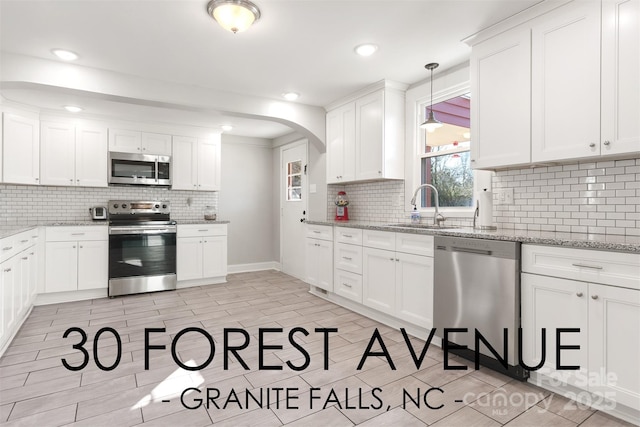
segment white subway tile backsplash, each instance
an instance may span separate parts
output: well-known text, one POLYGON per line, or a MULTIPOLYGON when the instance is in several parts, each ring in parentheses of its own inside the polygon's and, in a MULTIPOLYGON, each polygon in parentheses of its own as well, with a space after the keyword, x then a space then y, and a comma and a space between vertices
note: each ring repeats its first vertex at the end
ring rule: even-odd
POLYGON ((640 159, 575 163, 559 166, 519 169, 497 172, 493 179, 493 189, 514 189, 514 204, 507 206, 496 204, 494 208, 494 221, 500 228, 511 229, 543 230, 563 232, 583 232, 605 234, 640 235, 640 159))
POLYGON ((177 220, 194 220, 203 219, 204 206, 214 206, 217 210, 218 202, 218 192, 199 192, 170 190, 157 187, 136 187, 116 186, 104 188, 5 185, 0 184, 0 225, 24 223, 78 222, 90 220, 89 207, 96 206, 106 206, 108 200, 124 199, 129 200, 167 200, 171 202, 171 218, 177 220))

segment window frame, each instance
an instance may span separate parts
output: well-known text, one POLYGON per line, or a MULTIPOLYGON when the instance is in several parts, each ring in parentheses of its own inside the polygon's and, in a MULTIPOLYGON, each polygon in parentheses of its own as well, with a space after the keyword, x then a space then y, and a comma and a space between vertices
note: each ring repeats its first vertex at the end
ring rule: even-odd
MULTIPOLYGON (((409 202, 415 190, 421 183, 421 160, 425 157, 424 148, 427 131, 418 126, 426 120, 427 111, 431 104, 431 96, 427 88, 424 95, 416 98, 413 102, 414 114, 407 116, 412 118, 413 142, 411 152, 411 158, 407 159, 411 165, 410 176, 406 176, 405 187, 406 212, 410 212, 414 206, 409 206, 409 202)), ((434 104, 465 95, 474 96, 471 93, 470 83, 468 80, 459 84, 443 88, 434 90, 433 99, 434 104)), ((473 215, 475 207, 441 207, 440 212, 446 217, 466 216, 473 215)), ((424 216, 434 215, 435 211, 435 207, 418 207, 418 211, 424 216)), ((473 170, 474 186, 474 200, 477 189, 478 181, 477 170, 473 170)), ((446 80, 441 77, 441 79, 434 79, 434 85, 446 84, 446 80)), ((462 152, 471 151, 465 148, 455 151, 462 152)), ((454 154, 454 149, 445 154, 454 154)), ((473 134, 470 142, 473 144, 473 134)))

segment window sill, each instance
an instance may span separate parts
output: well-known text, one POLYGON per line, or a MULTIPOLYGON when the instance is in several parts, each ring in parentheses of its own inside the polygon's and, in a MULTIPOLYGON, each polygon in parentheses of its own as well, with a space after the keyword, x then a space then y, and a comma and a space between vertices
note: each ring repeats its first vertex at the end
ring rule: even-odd
MULTIPOLYGON (((474 212, 475 208, 471 207, 461 208, 450 208, 442 207, 439 211, 443 216, 448 217, 473 217, 474 212)), ((424 208, 422 209, 418 209, 422 217, 427 217, 432 216, 436 213, 434 208, 424 208)), ((406 212, 410 215, 413 209, 406 212)))

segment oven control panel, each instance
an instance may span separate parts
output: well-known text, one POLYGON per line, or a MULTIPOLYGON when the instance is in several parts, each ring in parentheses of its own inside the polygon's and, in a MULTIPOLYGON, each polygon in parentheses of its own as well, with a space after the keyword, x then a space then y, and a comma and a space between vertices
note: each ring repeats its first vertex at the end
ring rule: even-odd
POLYGON ((166 214, 170 213, 170 201, 139 201, 117 200, 110 200, 108 206, 109 214, 115 215, 128 214, 152 214, 157 213, 166 214))

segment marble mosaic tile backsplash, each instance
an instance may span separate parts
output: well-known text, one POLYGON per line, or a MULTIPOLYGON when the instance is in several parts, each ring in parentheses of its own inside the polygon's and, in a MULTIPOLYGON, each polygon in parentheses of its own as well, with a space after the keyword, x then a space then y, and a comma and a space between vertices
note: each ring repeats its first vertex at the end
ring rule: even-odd
POLYGON ((0 184, 0 225, 25 224, 43 224, 55 222, 76 222, 90 220, 89 207, 96 206, 106 206, 108 200, 122 199, 127 200, 170 200, 172 209, 171 218, 177 220, 198 220, 203 219, 204 208, 209 205, 217 207, 218 203, 218 192, 179 191, 153 187, 136 187, 116 186, 105 188, 66 187, 10 185, 0 184))

